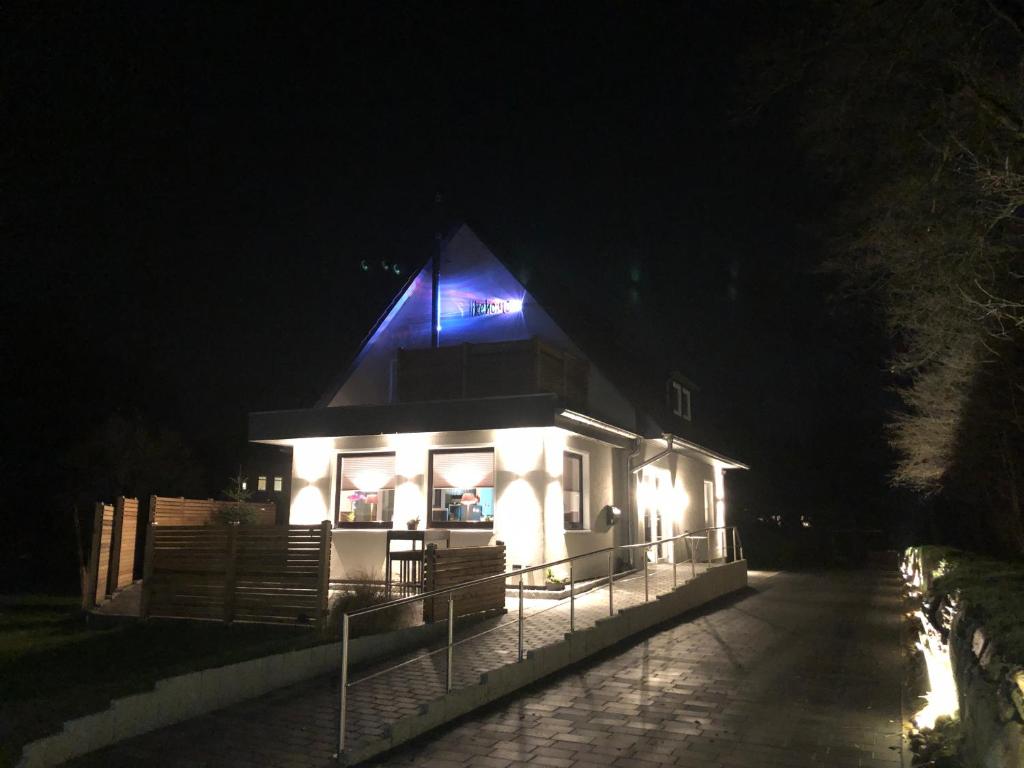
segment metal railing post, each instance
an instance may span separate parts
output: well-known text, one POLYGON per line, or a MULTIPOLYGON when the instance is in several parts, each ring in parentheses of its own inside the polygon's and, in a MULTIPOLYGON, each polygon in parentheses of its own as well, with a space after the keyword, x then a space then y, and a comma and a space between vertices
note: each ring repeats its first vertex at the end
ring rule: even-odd
POLYGON ((645 547, 643 552, 644 574, 645 603, 649 601, 649 574, 648 557, 650 550, 650 546, 645 547))
POLYGON ((453 653, 454 607, 454 593, 449 593, 448 598, 448 616, 447 639, 448 644, 447 649, 447 662, 446 689, 449 694, 453 688, 453 653))
POLYGON ((614 572, 614 549, 609 552, 609 616, 613 616, 614 614, 613 580, 614 572))
POLYGON ((688 538, 686 540, 689 557, 691 565, 691 576, 694 580, 696 575, 695 564, 695 546, 692 539, 688 538))
POLYGON ((707 536, 706 538, 707 562, 708 570, 710 570, 712 565, 711 533, 713 532, 713 529, 708 529, 706 532, 707 536))
POLYGON ((342 617, 342 657, 341 661, 339 729, 338 754, 340 759, 345 747, 347 707, 348 663, 349 637, 349 617, 346 612, 342 617))
POLYGON ((517 661, 523 661, 524 632, 524 615, 523 617, 524 605, 523 576, 520 572, 518 586, 518 607, 519 611, 518 620, 518 652, 517 661))
POLYGON ((737 545, 737 530, 734 525, 731 530, 732 532, 732 539, 733 559, 733 563, 739 559, 739 553, 737 545))
POLYGON ((677 567, 676 546, 673 542, 673 550, 672 554, 673 558, 672 566, 673 582, 673 590, 678 586, 677 573, 677 567))
POLYGON ((570 632, 575 632, 575 601, 574 594, 574 560, 569 560, 569 574, 570 596, 570 632))

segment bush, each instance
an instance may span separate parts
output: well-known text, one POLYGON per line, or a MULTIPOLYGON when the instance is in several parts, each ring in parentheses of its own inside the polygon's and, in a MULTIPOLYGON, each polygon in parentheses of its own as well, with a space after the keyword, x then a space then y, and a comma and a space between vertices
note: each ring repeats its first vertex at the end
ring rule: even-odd
POLYGON ((958 592, 966 607, 966 613, 973 620, 984 626, 987 634, 995 643, 1000 653, 1006 661, 1018 664, 1024 663, 1024 560, 1003 560, 945 547, 922 547, 922 566, 935 576, 932 587, 932 596, 937 604, 939 598, 958 592))

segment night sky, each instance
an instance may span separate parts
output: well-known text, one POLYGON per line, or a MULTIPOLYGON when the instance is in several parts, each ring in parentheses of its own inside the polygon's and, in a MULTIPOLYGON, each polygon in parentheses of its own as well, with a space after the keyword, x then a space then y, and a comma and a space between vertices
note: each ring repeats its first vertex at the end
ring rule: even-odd
POLYGON ((465 219, 535 292, 574 314, 584 304, 597 342, 643 355, 657 377, 675 360, 700 387, 694 411, 716 435, 713 446, 749 463, 754 471, 733 481, 734 505, 765 513, 825 515, 844 523, 887 520, 884 345, 871 321, 829 303, 832 282, 812 269, 822 251, 806 227, 830 208, 804 171, 785 104, 752 126, 741 121, 744 52, 773 31, 770 4, 719 2, 660 5, 590 4, 586 15, 545 5, 397 5, 307 7, 191 4, 66 4, 10 17, 1 56, 5 73, 3 178, 4 460, 5 526, 67 527, 58 502, 60 456, 112 413, 138 413, 147 423, 178 430, 192 448, 214 493, 244 450, 247 412, 312 406, 407 276, 381 270, 381 260, 411 271, 429 255, 438 191, 448 220, 465 219))

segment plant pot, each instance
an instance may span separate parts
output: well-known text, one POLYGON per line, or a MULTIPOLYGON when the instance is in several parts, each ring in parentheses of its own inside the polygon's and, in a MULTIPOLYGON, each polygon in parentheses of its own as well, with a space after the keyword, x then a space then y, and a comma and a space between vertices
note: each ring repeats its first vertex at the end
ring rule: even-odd
POLYGON ((407 525, 407 529, 411 531, 416 530, 418 530, 419 527, 418 522, 414 523, 412 522, 408 522, 407 525))
POLYGON ((562 583, 555 582, 557 583, 548 582, 546 585, 546 589, 549 591, 559 591, 563 590, 565 585, 562 583))

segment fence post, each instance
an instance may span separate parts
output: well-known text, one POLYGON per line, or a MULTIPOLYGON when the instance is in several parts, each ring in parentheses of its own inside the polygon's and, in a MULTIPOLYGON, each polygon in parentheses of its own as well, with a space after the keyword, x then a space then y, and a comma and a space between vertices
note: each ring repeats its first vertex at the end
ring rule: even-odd
MULTIPOLYGON (((436 589, 437 561, 437 543, 431 543, 426 546, 424 558, 423 588, 425 592, 430 592, 436 589)), ((425 623, 432 623, 435 619, 435 606, 436 598, 423 599, 423 619, 425 623)))
POLYGON ((342 635, 341 640, 342 651, 341 666, 339 713, 339 738, 338 755, 339 761, 345 748, 347 709, 348 665, 349 637, 350 632, 349 615, 346 613, 342 615, 341 626, 342 635))
POLYGON ((450 694, 453 687, 453 640, 455 613, 454 610, 454 593, 450 592, 448 596, 448 609, 447 646, 446 690, 450 694))
POLYGON ((574 578, 574 560, 569 560, 570 598, 570 633, 575 632, 575 613, 574 590, 575 581, 574 578))
POLYGON ((97 604, 99 561, 99 553, 102 531, 103 504, 98 502, 95 507, 94 521, 90 554, 89 575, 89 590, 88 601, 90 609, 97 604))
POLYGON ((518 588, 518 650, 517 661, 523 661, 524 634, 524 618, 523 614, 524 606, 523 576, 521 571, 519 575, 518 588))
POLYGON ((237 536, 239 523, 230 523, 227 527, 226 558, 226 570, 224 582, 224 622, 229 623, 233 622, 237 574, 237 536))
POLYGON ((331 521, 323 520, 320 525, 320 554, 318 578, 318 604, 319 610, 318 629, 323 632, 328 625, 329 599, 329 588, 331 540, 331 521))
POLYGON ((739 559, 739 552, 737 546, 737 530, 734 525, 732 528, 732 539, 733 559, 733 563, 739 559))
POLYGON ((648 555, 651 547, 646 547, 643 552, 644 574, 645 603, 649 601, 649 578, 648 555))
MULTIPOLYGON (((156 525, 153 521, 147 525, 144 554, 142 591, 140 603, 140 617, 144 619, 149 617, 154 567, 154 544, 156 525)), ((150 515, 152 519, 152 505, 150 515)))
POLYGON ((614 546, 613 549, 609 551, 609 577, 609 616, 614 616, 613 582, 614 572, 614 546))

